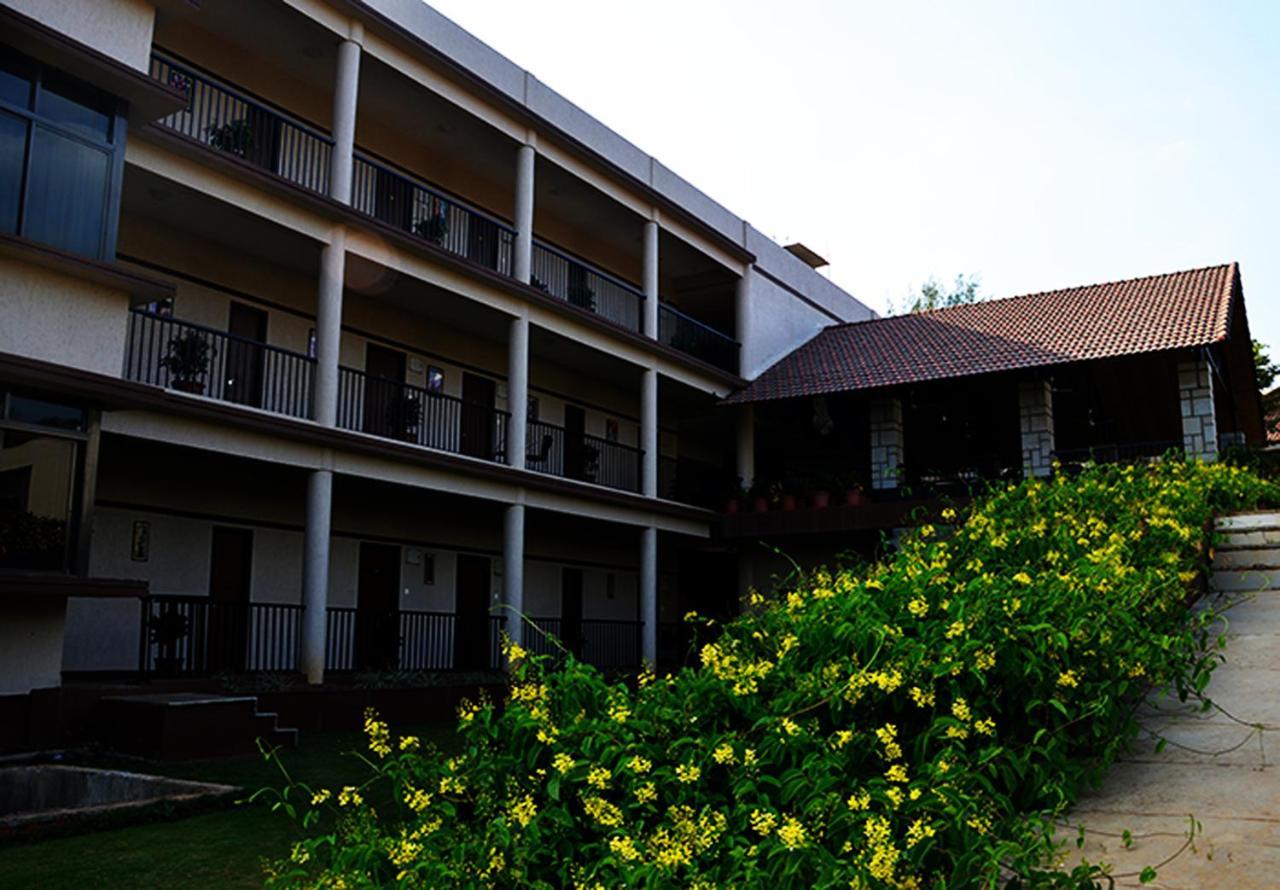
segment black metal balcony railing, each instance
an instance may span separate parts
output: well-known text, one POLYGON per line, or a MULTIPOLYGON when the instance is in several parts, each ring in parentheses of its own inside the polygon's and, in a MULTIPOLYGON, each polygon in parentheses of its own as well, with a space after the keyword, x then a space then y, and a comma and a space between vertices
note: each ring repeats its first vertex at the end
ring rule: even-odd
POLYGON ((131 311, 125 359, 124 378, 304 419, 310 415, 315 361, 308 356, 207 327, 135 309, 131 311))
POLYGON ((340 367, 337 421, 339 427, 415 444, 428 448, 495 461, 501 460, 505 449, 508 413, 485 405, 471 403, 459 398, 408 384, 374 376, 346 367, 340 367))
POLYGON ((500 274, 511 276, 515 235, 514 229, 507 223, 444 193, 405 173, 357 152, 354 156, 352 198, 353 208, 382 222, 409 233, 500 274))
POLYGON ((721 510, 727 495, 733 488, 734 477, 731 471, 708 462, 685 458, 660 456, 658 463, 658 497, 715 510, 721 510))
POLYGON ((528 422, 526 468, 534 471, 633 492, 640 492, 643 453, 641 449, 588 434, 571 437, 563 427, 540 421, 528 422))
POLYGON ((666 303, 659 303, 658 336, 659 342, 703 360, 715 366, 733 373, 738 373, 740 346, 736 340, 714 328, 683 313, 666 303))
MULTIPOLYGON (((189 595, 153 595, 142 598, 139 668, 143 674, 178 675, 295 671, 298 667, 303 606, 295 603, 230 602, 189 595)), ((326 670, 337 672, 376 669, 415 671, 490 670, 501 667, 501 633, 505 623, 502 615, 463 616, 456 613, 413 610, 385 613, 350 607, 326 608, 326 670)), ((571 622, 558 618, 535 618, 525 632, 527 648, 537 654, 558 654, 561 650, 546 637, 553 634, 563 646, 583 660, 604 669, 634 667, 641 663, 640 621, 589 619, 571 622)))
POLYGON ((162 54, 155 53, 151 61, 151 76, 184 92, 188 99, 186 107, 162 119, 158 123, 183 135, 240 158, 284 179, 321 194, 328 194, 333 141, 330 136, 230 86, 162 54))
POLYGON ((1079 448, 1055 450, 1054 457, 1063 464, 1090 462, 1101 463, 1121 463, 1148 460, 1162 457, 1171 451, 1181 453, 1184 449, 1183 440, 1161 440, 1157 441, 1130 443, 1110 443, 1079 448))
POLYGON ((534 239, 532 247, 531 270, 531 283, 534 287, 570 304, 603 317, 632 331, 641 331, 645 296, 638 288, 575 257, 534 239))

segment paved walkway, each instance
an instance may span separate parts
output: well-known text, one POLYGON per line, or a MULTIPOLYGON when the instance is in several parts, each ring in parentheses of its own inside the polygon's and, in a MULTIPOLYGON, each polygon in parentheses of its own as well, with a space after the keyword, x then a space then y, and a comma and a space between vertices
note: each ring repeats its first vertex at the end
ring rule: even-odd
MULTIPOLYGON (((1214 672, 1207 693, 1217 707, 1202 713, 1197 702, 1182 704, 1173 696, 1151 698, 1141 709, 1142 737, 1129 757, 1117 764, 1099 792, 1087 796, 1072 814, 1071 825, 1086 828, 1085 859, 1110 863, 1119 887, 1280 889, 1280 513, 1256 513, 1225 517, 1217 526, 1228 538, 1215 555, 1214 589, 1208 604, 1225 611, 1226 659, 1214 672), (1145 886, 1138 879, 1146 866, 1156 867, 1157 877, 1145 886), (1199 825, 1194 839, 1189 842, 1192 816, 1199 825), (1157 736, 1167 740, 1164 749, 1157 754, 1157 736), (1124 831, 1132 833, 1128 846, 1124 831)), ((1072 842, 1070 860, 1078 855, 1072 842)))

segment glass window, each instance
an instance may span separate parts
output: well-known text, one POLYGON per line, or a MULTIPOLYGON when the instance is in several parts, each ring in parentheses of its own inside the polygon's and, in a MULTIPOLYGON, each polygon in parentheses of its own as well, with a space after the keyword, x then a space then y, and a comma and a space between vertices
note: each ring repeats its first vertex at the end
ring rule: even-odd
POLYGON ((41 85, 38 113, 86 136, 104 141, 110 140, 111 116, 106 102, 83 87, 46 72, 41 85))
POLYGON ((107 185, 110 177, 110 153, 85 145, 36 125, 33 136, 24 233, 26 237, 75 252, 97 255, 101 249, 105 221, 107 185))
POLYGON ((85 426, 85 414, 83 409, 75 406, 56 403, 14 394, 10 398, 7 419, 17 422, 66 430, 83 430, 85 426))
POLYGON ((27 123, 19 117, 0 112, 0 232, 12 234, 17 232, 18 227, 26 146, 27 123))
POLYGON ((78 479, 78 443, 73 440, 0 429, 0 569, 67 571, 78 479))
POLYGON ((19 59, 15 58, 7 47, 0 46, 0 100, 25 109, 30 107, 33 81, 33 70, 19 59))

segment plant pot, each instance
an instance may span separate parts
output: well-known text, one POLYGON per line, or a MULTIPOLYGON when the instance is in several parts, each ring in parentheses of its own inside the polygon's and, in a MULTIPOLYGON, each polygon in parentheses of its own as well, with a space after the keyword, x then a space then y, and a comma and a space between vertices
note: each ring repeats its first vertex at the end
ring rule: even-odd
POLYGON ((830 493, 826 491, 814 491, 811 496, 811 504, 814 509, 824 509, 830 506, 830 493))
POLYGON ((204 386, 203 382, 198 380, 175 379, 170 382, 171 388, 183 392, 200 395, 204 393, 204 386))
POLYGON ((740 502, 736 499, 728 499, 725 504, 724 511, 727 514, 737 514, 740 509, 740 502))
POLYGON ((796 495, 784 494, 781 500, 781 509, 788 512, 796 510, 798 503, 796 495))
POLYGON ((861 490, 850 490, 845 493, 845 504, 848 506, 859 506, 863 505, 867 502, 865 493, 861 490))
POLYGON ((761 513, 769 511, 769 503, 767 498, 763 497, 757 497, 752 500, 754 512, 761 513))

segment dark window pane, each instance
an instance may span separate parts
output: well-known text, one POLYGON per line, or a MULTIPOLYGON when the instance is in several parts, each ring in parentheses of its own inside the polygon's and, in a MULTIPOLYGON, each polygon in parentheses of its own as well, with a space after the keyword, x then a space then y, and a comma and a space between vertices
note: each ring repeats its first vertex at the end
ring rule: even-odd
POLYGON ((26 148, 27 123, 22 119, 0 112, 0 232, 13 234, 17 231, 18 219, 22 187, 22 179, 26 148))
POLYGON ((32 69, 7 47, 0 46, 0 101, 8 102, 23 108, 29 108, 33 78, 32 69))
POLYGON ((46 72, 41 89, 39 114, 63 124, 87 136, 106 141, 110 138, 111 116, 106 102, 91 92, 76 84, 54 76, 46 72))
POLYGON ((78 444, 71 440, 6 431, 0 449, 0 465, 5 468, 0 474, 0 569, 67 571, 68 545, 78 484, 77 461, 78 444))
POLYGON ((85 425, 85 415, 83 409, 75 406, 57 403, 16 395, 11 396, 8 419, 18 422, 67 430, 83 430, 85 425))
POLYGON ((28 208, 23 233, 26 237, 79 253, 98 255, 101 249, 109 168, 109 154, 55 134, 37 125, 34 134, 28 186, 28 208))

